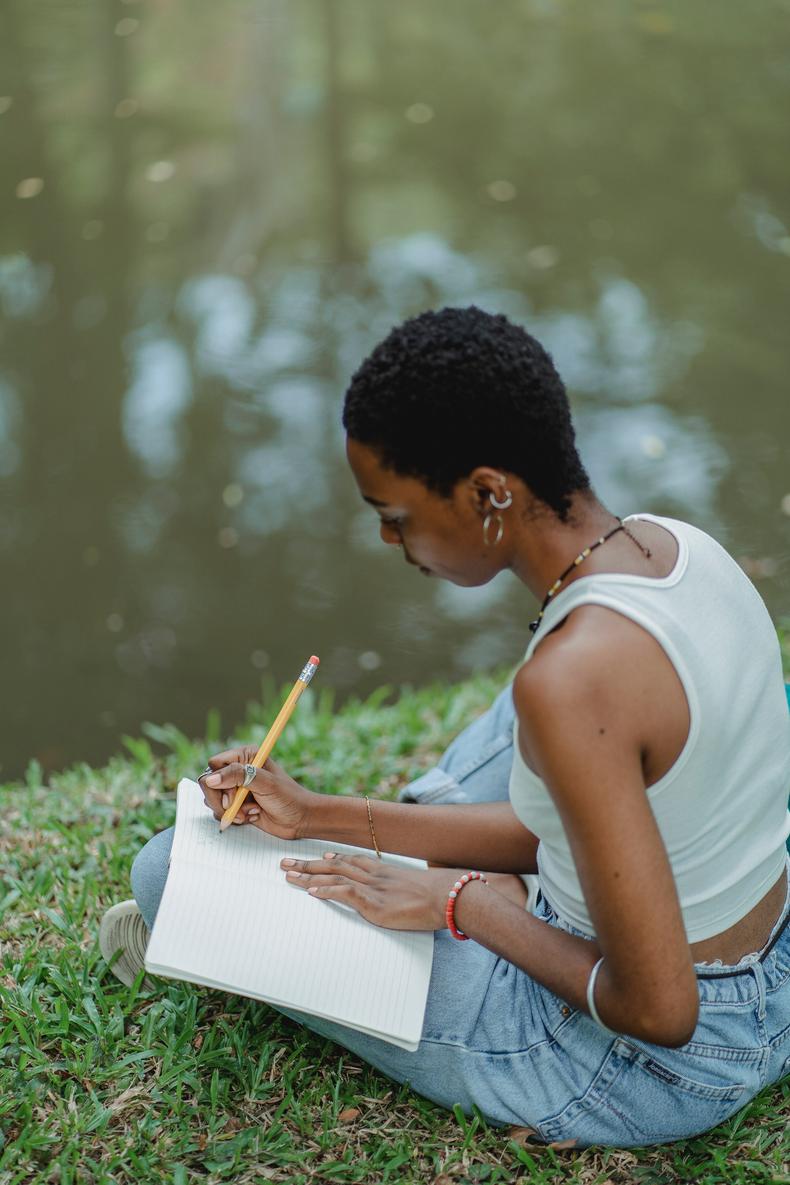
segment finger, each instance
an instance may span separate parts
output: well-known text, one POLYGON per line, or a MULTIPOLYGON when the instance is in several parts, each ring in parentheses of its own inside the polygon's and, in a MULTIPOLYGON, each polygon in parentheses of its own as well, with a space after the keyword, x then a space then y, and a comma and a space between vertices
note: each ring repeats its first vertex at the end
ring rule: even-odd
POLYGON ((213 771, 218 771, 225 767, 235 763, 243 765, 246 764, 246 757, 248 746, 237 746, 212 756, 207 759, 207 765, 213 771))
POLYGON ((344 858, 345 862, 368 873, 381 868, 381 862, 377 857, 373 857, 366 855, 361 854, 357 855, 352 855, 344 858))
POLYGON ((221 804, 222 791, 207 786, 206 781, 207 777, 211 776, 214 769, 212 762, 217 762, 218 757, 208 758, 208 764, 206 769, 199 776, 197 780, 204 797, 204 801, 214 814, 215 818, 220 818, 222 809, 221 804))
POLYGON ((235 825, 241 825, 247 822, 245 804, 255 800, 250 800, 248 790, 242 786, 235 789, 222 790, 221 800, 224 813, 232 809, 232 817, 228 820, 235 825))
POLYGON ((200 784, 204 799, 205 804, 210 808, 216 818, 220 819, 223 811, 221 800, 222 796, 222 791, 213 791, 209 789, 201 782, 200 784))
MULTIPOLYGON (((233 824, 240 824, 244 823, 257 824, 261 813, 259 808, 255 807, 251 809, 244 803, 232 820, 233 824)), ((221 821, 227 808, 225 808, 220 805, 217 809, 211 808, 214 817, 217 821, 221 821)), ((223 797, 227 798, 227 794, 223 797)))
POLYGON ((328 875, 324 876, 314 875, 293 870, 289 870, 286 874, 286 881, 295 887, 306 890, 319 885, 323 886, 330 885, 349 885, 350 883, 347 878, 336 875, 328 875))
POLYGON ((276 786, 272 772, 264 768, 258 768, 256 773, 249 787, 252 794, 259 797, 260 803, 263 804, 267 795, 271 795, 276 790, 276 786))
POLYGON ((207 787, 212 790, 233 791, 243 783, 245 775, 245 766, 235 760, 201 779, 207 787))
MULTIPOLYGON (((217 821, 221 821, 225 813, 227 808, 222 806, 221 799, 219 805, 215 806, 206 797, 205 801, 207 806, 211 809, 213 816, 217 821)), ((243 806, 236 814, 231 822, 256 822, 258 817, 256 814, 253 818, 249 818, 243 806)))
POLYGON ((213 790, 206 786, 204 779, 199 779, 198 783, 203 794, 205 804, 212 810, 216 818, 221 815, 222 809, 221 798, 222 800, 222 790, 213 790))
POLYGON ((346 883, 313 885, 307 889, 308 894, 319 899, 336 901, 350 906, 358 912, 362 912, 368 903, 363 889, 359 885, 346 883))
POLYGON ((340 857, 333 853, 326 853, 323 860, 296 860, 288 858, 281 859, 281 868, 294 871, 304 875, 314 875, 324 878, 335 874, 341 875, 350 880, 367 884, 370 879, 370 871, 366 868, 353 863, 349 860, 340 857))
MULTIPOLYGON (((202 776, 199 782, 203 790, 205 801, 215 813, 224 811, 231 803, 238 787, 244 782, 244 767, 238 763, 232 763, 209 775, 202 776)), ((244 801, 252 801, 248 794, 244 801)))
MULTIPOLYGON (((242 804, 237 813, 233 821, 241 820, 243 822, 254 822, 260 815, 260 809, 257 805, 254 800, 248 797, 242 804)), ((228 795, 228 801, 232 803, 232 795, 228 795)))

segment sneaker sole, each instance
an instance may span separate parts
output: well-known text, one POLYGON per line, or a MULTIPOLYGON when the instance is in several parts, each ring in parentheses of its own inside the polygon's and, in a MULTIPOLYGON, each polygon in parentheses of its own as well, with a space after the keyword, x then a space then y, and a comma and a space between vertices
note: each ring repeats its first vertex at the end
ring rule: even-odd
MULTIPOLYGON (((149 936, 149 932, 135 901, 129 900, 114 905, 105 914, 101 922, 99 934, 99 944, 102 955, 117 978, 127 986, 132 986, 143 967, 149 936)), ((145 976, 141 984, 145 990, 151 990, 156 986, 149 977, 145 976)))

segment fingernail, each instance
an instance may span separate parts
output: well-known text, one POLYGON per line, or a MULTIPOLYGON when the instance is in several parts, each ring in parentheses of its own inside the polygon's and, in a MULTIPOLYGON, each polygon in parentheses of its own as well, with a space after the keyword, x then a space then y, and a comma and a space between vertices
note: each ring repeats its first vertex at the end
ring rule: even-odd
POLYGON ((212 786, 216 786, 220 785, 221 781, 221 776, 218 774, 213 774, 205 779, 206 784, 212 786))
POLYGON ((257 809, 250 809, 247 813, 247 817, 251 819, 257 818, 260 814, 260 810, 256 808, 257 809))
POLYGON ((288 858, 284 858, 281 862, 281 866, 285 868, 291 867, 295 864, 295 860, 288 858))
POLYGON ((229 798, 227 793, 223 793, 222 798, 222 802, 223 808, 227 808, 229 804, 229 798))
POLYGON ((329 853, 324 853, 324 857, 322 858, 329 860, 336 858, 336 853, 332 852, 327 852, 329 853))
POLYGON ((289 871, 287 874, 287 878, 300 878, 303 874, 297 871, 289 871))
POLYGON ((308 888, 307 892, 312 895, 316 895, 317 894, 319 890, 318 886, 313 886, 309 888, 308 888))

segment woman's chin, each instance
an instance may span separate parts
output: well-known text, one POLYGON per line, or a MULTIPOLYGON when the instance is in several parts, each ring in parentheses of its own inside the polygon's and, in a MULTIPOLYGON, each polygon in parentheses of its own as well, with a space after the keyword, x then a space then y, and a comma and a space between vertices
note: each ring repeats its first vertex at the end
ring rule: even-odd
POLYGON ((479 587, 489 583, 495 573, 466 572, 441 572, 431 571, 430 574, 450 582, 457 586, 468 588, 479 587))

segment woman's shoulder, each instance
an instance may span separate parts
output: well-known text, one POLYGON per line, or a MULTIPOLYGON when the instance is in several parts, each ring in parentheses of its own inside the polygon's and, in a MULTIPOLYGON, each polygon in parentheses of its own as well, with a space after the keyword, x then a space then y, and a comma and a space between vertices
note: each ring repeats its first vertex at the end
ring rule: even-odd
POLYGON ((525 712, 546 708, 570 710, 597 697, 620 702, 630 694, 633 684, 643 684, 653 657, 658 657, 654 641, 635 622, 599 604, 583 604, 572 610, 547 636, 527 660, 517 669, 512 686, 517 713, 520 705, 525 712))

